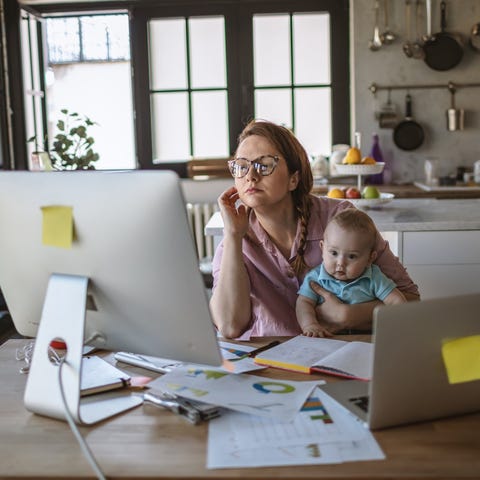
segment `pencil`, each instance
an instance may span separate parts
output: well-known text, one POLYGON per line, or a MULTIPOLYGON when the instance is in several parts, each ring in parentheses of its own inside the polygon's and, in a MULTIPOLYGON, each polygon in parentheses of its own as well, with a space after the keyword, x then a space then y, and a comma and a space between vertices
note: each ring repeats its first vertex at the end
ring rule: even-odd
POLYGON ((253 350, 246 355, 249 357, 254 357, 258 354, 275 346, 281 343, 279 342, 281 341, 273 341, 265 345, 254 350, 253 350))

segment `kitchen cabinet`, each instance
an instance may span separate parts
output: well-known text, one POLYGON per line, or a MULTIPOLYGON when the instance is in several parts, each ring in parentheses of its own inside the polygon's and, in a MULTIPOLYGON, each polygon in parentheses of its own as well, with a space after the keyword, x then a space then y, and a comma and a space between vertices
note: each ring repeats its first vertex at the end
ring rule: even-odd
POLYGON ((427 231, 401 232, 400 251, 399 256, 410 275, 419 288, 422 299, 435 298, 463 294, 480 292, 480 231, 427 231))
POLYGON ((425 299, 480 292, 480 200, 456 200, 413 199, 409 200, 395 200, 380 210, 366 211, 373 219, 384 237, 389 241, 392 251, 398 256, 413 280, 419 287, 421 298, 425 299))

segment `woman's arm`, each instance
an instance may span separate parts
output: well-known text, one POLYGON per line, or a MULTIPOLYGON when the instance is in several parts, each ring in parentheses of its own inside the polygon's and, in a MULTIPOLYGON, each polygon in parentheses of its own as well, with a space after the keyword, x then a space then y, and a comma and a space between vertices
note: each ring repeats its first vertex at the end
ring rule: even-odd
POLYGON ((383 303, 387 305, 392 305, 397 304, 404 303, 407 301, 405 297, 399 289, 395 288, 384 298, 383 303))
POLYGON ((248 213, 243 204, 237 207, 238 193, 235 186, 227 190, 219 197, 218 201, 224 224, 223 251, 220 266, 220 270, 210 303, 213 320, 221 335, 226 338, 235 338, 240 336, 247 328, 251 319, 250 284, 242 253, 242 240, 248 229, 248 213))

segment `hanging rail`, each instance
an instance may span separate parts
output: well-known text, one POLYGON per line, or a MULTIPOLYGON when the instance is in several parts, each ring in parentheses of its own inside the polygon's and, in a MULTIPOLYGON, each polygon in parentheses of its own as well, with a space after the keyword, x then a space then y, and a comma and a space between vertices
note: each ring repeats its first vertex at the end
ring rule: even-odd
POLYGON ((453 88, 457 89, 462 88, 480 87, 480 83, 463 83, 449 82, 446 84, 442 84, 406 85, 379 85, 373 82, 369 87, 369 89, 373 95, 378 91, 383 90, 396 90, 431 89, 438 89, 443 88, 451 90, 453 88))

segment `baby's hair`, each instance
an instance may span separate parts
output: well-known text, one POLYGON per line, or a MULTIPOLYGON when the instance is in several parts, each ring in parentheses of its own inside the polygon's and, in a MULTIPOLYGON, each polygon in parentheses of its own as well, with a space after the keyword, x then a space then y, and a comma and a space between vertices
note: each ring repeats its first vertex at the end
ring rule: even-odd
POLYGON ((337 225, 344 230, 352 232, 362 232, 368 235, 371 241, 371 248, 373 249, 376 241, 377 229, 372 219, 364 212, 356 208, 347 208, 336 214, 329 222, 337 225))

